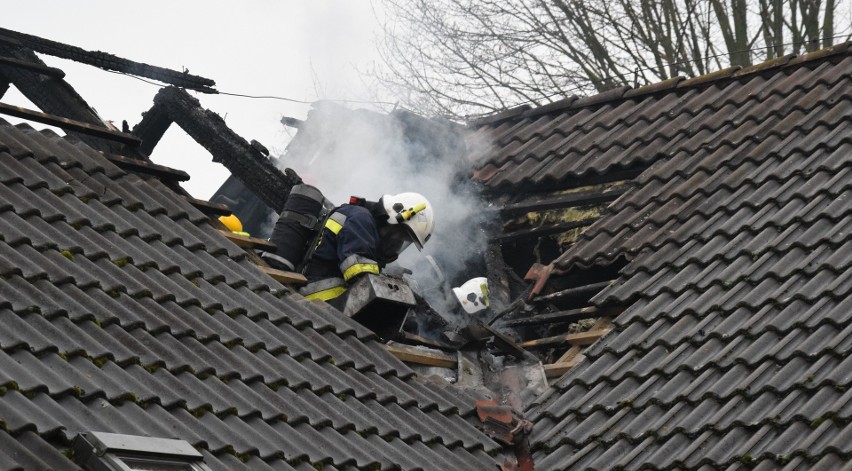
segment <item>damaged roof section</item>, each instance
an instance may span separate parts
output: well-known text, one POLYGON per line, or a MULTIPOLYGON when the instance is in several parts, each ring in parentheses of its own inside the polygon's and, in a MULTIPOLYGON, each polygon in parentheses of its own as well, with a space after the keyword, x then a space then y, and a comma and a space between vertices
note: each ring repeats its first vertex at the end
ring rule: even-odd
MULTIPOLYGON (((173 188, 186 174, 152 165, 141 152, 136 158, 112 154, 87 140, 0 121, 0 315, 4 326, 0 334, 0 469, 79 469, 69 445, 79 433, 92 431, 185 440, 201 453, 210 469, 332 469, 352 467, 382 469, 481 469, 494 468, 503 447, 476 429, 475 397, 437 381, 422 378, 384 350, 374 334, 323 303, 309 302, 258 270, 251 255, 222 236, 211 217, 195 208, 200 205, 173 188)), ((191 104, 183 109, 167 109, 152 128, 160 129, 174 120, 191 134, 216 132, 207 111, 191 104)), ((235 162, 257 147, 232 139, 240 145, 216 149, 235 162)), ((47 104, 54 87, 42 88, 47 104)), ((179 102, 171 99, 160 111, 179 102)))
MULTIPOLYGON (((323 191, 336 190, 329 180, 330 175, 339 175, 341 171, 330 171, 329 167, 346 167, 362 165, 364 160, 386 155, 392 152, 400 165, 408 165, 428 173, 429 165, 438 162, 458 162, 460 177, 467 171, 464 165, 464 135, 466 131, 462 126, 445 120, 428 119, 402 109, 396 110, 386 114, 362 109, 353 110, 329 101, 318 101, 313 104, 305 120, 286 117, 281 120, 282 124, 297 130, 280 159, 270 159, 280 166, 292 167, 305 177, 307 183, 317 186, 323 191), (342 163, 333 159, 347 160, 342 163)), ((228 204, 254 236, 268 237, 280 209, 270 204, 258 193, 262 187, 254 182, 242 183, 235 172, 217 191, 210 200, 228 204)), ((375 191, 391 191, 387 188, 376 188, 375 191)), ((348 182, 350 187, 360 182, 348 182)), ((372 198, 380 196, 370 194, 365 196, 372 198)), ((399 183, 387 182, 388 187, 399 183)), ((337 205, 343 201, 333 201, 337 205)))
POLYGON ((648 167, 547 269, 564 277, 615 267, 614 282, 603 285, 590 301, 595 309, 616 309, 611 331, 584 352, 585 357, 527 410, 527 418, 536 423, 530 439, 536 466, 544 469, 683 468, 750 466, 766 469, 808 467, 841 468, 852 458, 852 360, 852 303, 852 186, 852 54, 849 42, 773 64, 654 86, 563 103, 564 109, 528 110, 480 131, 494 135, 500 145, 479 164, 476 175, 497 193, 546 189, 644 165, 648 167))

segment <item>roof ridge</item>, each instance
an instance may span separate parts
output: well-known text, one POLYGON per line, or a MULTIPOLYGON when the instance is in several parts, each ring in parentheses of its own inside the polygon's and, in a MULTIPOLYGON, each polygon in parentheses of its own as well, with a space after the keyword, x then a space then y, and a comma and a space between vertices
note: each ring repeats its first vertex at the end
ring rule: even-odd
POLYGON ((470 121, 467 125, 474 127, 497 124, 501 122, 516 119, 532 118, 551 113, 590 107, 606 103, 658 93, 697 87, 726 80, 753 76, 768 70, 794 67, 812 63, 830 57, 843 54, 849 54, 852 49, 852 41, 848 41, 825 48, 799 55, 790 54, 746 67, 737 66, 729 67, 691 78, 679 76, 635 88, 628 86, 621 86, 602 92, 582 97, 574 95, 548 104, 533 108, 528 103, 470 121))

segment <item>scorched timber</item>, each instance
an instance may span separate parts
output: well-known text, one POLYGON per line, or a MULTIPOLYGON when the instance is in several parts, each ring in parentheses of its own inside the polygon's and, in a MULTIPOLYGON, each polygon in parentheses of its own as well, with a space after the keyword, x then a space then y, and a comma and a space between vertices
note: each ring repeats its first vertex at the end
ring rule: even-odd
POLYGON ((39 64, 24 61, 4 56, 0 56, 0 65, 7 65, 24 69, 47 76, 61 79, 65 77, 65 73, 60 69, 39 64))
POLYGON ((4 114, 34 121, 62 128, 68 130, 101 138, 115 141, 131 145, 137 145, 141 142, 136 136, 129 134, 111 130, 102 126, 97 126, 86 123, 23 108, 2 103, 0 103, 0 114, 4 114))
POLYGON ((523 201, 506 205, 500 209, 501 216, 506 217, 521 215, 528 212, 538 212, 548 210, 593 205, 610 202, 616 199, 624 193, 629 187, 628 185, 621 185, 605 190, 589 190, 570 194, 547 197, 531 197, 523 201))
POLYGON ((609 314, 606 312, 602 312, 595 307, 586 307, 584 308, 532 316, 525 318, 509 320, 505 321, 504 325, 514 327, 537 325, 560 323, 570 323, 603 316, 609 314))
POLYGON ((251 144, 231 130, 219 115, 202 107, 197 99, 191 96, 185 91, 175 87, 167 87, 158 92, 154 99, 154 106, 134 128, 133 133, 147 139, 155 139, 164 133, 170 122, 174 122, 196 141, 210 152, 214 161, 222 164, 238 179, 249 188, 268 206, 277 212, 281 211, 292 186, 302 181, 293 171, 283 172, 274 165, 273 161, 254 148, 251 144))
POLYGON ((185 88, 197 90, 206 93, 217 93, 212 87, 216 86, 213 80, 187 73, 150 65, 126 59, 107 53, 99 51, 88 51, 78 47, 6 29, 0 28, 0 35, 10 38, 35 51, 40 53, 84 63, 107 70, 111 70, 149 78, 185 88))

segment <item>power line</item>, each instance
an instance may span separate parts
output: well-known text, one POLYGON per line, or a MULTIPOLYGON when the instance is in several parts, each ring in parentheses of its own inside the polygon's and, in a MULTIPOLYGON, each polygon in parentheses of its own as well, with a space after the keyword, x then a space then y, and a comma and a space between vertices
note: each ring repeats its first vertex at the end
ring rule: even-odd
MULTIPOLYGON (((278 96, 262 95, 258 96, 218 91, 217 94, 255 99, 272 99, 305 104, 311 104, 315 101, 306 101, 283 97, 278 96)), ((322 100, 346 103, 378 104, 394 105, 394 102, 376 101, 355 100, 343 99, 322 99, 322 100)))
MULTIPOLYGON (((685 59, 680 61, 665 63, 666 67, 692 63, 696 63, 700 60, 706 60, 747 52, 752 52, 780 47, 803 45, 814 42, 819 40, 810 40, 775 44, 721 53, 692 59, 685 59)), ((273 95, 253 95, 220 91, 215 91, 215 94, 253 99, 270 99, 302 104, 311 104, 315 102, 273 95)), ((374 104, 381 105, 398 105, 394 102, 338 99, 324 99, 330 101, 344 103, 374 104)), ((106 70, 109 72, 121 75, 125 75, 155 86, 162 88, 168 85, 150 80, 131 74, 119 71, 106 70)), ((591 85, 587 84, 559 91, 550 95, 542 96, 546 99, 579 91, 591 85)), ((637 68, 632 71, 638 78, 638 73, 658 69, 650 66, 643 68, 637 68)), ((838 34, 825 39, 835 39, 843 37, 849 38, 850 34, 838 34)), ((533 100, 519 103, 514 106, 521 106, 531 104, 538 104, 533 100)), ((611 80, 617 78, 611 75, 600 78, 601 81, 611 80)), ((490 113, 485 113, 481 115, 473 115, 470 117, 485 116, 490 113)))
MULTIPOLYGON (((279 96, 269 95, 252 95, 237 93, 218 91, 214 91, 214 94, 253 99, 270 99, 284 101, 301 104, 312 104, 316 101, 308 101, 279 96)), ((394 105, 397 104, 393 102, 377 101, 355 100, 343 99, 323 99, 321 100, 345 103, 375 104, 388 105, 394 105)), ((128 73, 118 71, 106 70, 109 72, 130 77, 155 86, 163 88, 169 85, 150 80, 128 73)))

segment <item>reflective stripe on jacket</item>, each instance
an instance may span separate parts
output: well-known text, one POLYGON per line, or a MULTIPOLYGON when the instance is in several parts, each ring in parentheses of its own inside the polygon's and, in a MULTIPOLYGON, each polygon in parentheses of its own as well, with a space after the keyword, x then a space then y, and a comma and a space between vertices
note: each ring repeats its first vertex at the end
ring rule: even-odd
MULTIPOLYGON (((307 289, 316 282, 331 279, 336 279, 347 282, 364 273, 379 274, 381 266, 376 262, 379 244, 379 236, 376 222, 369 210, 362 206, 352 205, 343 205, 335 210, 327 220, 315 251, 306 268, 305 273, 310 283, 299 291, 304 295, 309 296, 307 289)), ((322 300, 334 299, 345 291, 345 284, 341 283, 332 288, 339 288, 322 296, 335 295, 322 300)))
POLYGON ((346 291, 345 281, 341 278, 325 278, 308 284, 298 290, 306 299, 318 299, 324 301, 336 298, 346 291))

